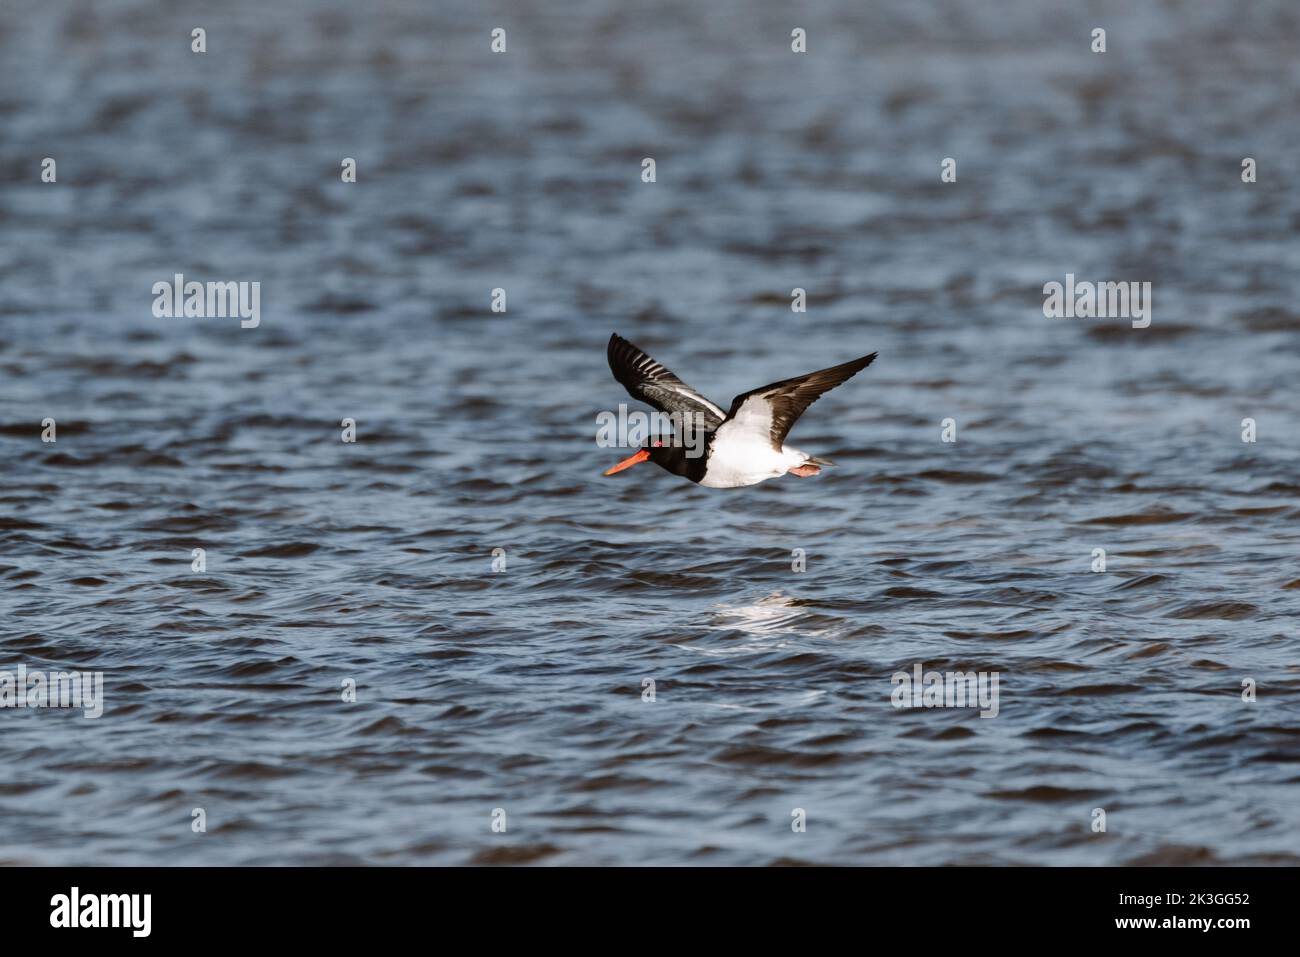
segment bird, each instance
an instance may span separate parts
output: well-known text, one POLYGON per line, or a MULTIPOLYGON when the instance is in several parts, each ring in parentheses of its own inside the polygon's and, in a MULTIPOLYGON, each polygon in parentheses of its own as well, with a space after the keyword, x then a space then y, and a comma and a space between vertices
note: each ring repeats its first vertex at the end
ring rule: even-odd
POLYGON ((736 396, 727 412, 686 383, 634 344, 614 333, 608 342, 607 359, 614 377, 633 397, 669 415, 677 428, 695 428, 697 441, 685 443, 680 435, 648 437, 637 452, 602 473, 608 477, 647 460, 707 488, 732 488, 752 485, 787 473, 802 477, 814 476, 832 462, 784 444, 787 434, 798 418, 820 395, 848 380, 876 359, 876 352, 845 363, 757 388, 736 396))

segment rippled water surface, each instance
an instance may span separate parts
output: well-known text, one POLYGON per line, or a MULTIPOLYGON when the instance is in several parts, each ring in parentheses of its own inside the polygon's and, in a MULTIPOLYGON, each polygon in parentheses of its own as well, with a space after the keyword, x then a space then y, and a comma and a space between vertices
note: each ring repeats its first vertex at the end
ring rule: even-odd
POLYGON ((47 864, 511 863, 842 864, 1300 863, 1300 431, 1297 427, 1300 15, 1294 4, 958 3, 611 3, 239 2, 201 10, 121 1, 0 7, 0 667, 102 671, 106 711, 0 710, 0 862, 47 864), (629 400, 605 367, 604 344, 618 330, 721 403, 744 389, 879 350, 875 365, 812 407, 791 440, 840 464, 823 474, 730 491, 701 489, 648 465, 604 480, 620 453, 595 446, 596 414, 629 400), (174 276, 262 283, 262 321, 153 318, 151 285, 174 276), (1152 282, 1153 323, 1043 317, 1043 283, 1079 279, 1152 282), (999 672, 1000 712, 893 708, 891 674, 924 668, 999 672), (808 30, 808 54, 789 52, 793 27, 808 30), (1088 51, 1093 27, 1108 28, 1107 53, 1088 51), (507 54, 488 51, 494 26, 507 28, 507 54), (190 53, 192 27, 207 29, 208 53, 190 53), (341 158, 357 159, 358 183, 340 182, 341 158), (957 159, 957 183, 939 183, 942 158, 957 159), (38 180, 44 156, 57 159, 57 184, 38 180), (789 310, 792 288, 807 289, 808 313, 789 310), (1244 156, 1257 159, 1258 183, 1240 182, 1244 156), (657 159, 657 183, 641 183, 642 158, 657 159))

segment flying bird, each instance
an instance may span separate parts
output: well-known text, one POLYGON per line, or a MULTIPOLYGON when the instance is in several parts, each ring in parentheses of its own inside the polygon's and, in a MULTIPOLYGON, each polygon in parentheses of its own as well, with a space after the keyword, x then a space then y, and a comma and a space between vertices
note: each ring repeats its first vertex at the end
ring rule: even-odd
POLYGON ((632 396, 681 421, 678 428, 696 425, 704 431, 696 450, 703 449, 703 454, 689 455, 686 444, 657 437, 648 438, 636 453, 604 472, 607 477, 646 460, 708 488, 746 487, 786 473, 802 476, 814 475, 831 462, 786 445, 784 440, 797 419, 823 393, 843 383, 872 362, 877 352, 842 364, 754 389, 735 397, 727 413, 629 341, 613 333, 608 343, 607 358, 614 376, 632 396))

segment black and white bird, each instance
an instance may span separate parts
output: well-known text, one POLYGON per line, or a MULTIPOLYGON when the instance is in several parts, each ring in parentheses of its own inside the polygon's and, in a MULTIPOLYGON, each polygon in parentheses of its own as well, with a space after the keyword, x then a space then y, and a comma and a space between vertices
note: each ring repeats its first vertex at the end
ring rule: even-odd
POLYGON ((633 344, 614 333, 608 342, 607 357, 614 376, 632 396, 677 419, 677 428, 694 426, 704 433, 688 444, 679 437, 649 437, 637 452, 603 473, 607 477, 646 460, 709 488, 728 488, 752 485, 786 473, 802 476, 818 475, 821 466, 834 464, 785 444, 786 436, 797 419, 820 395, 846 381, 874 360, 876 353, 812 373, 773 383, 735 396, 727 413, 633 344))

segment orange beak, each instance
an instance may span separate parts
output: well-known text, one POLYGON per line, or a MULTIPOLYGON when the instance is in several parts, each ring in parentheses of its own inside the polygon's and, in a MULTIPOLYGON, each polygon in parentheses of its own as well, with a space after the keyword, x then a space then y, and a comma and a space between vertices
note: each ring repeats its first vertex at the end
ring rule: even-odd
POLYGON ((649 450, 643 448, 639 450, 633 455, 614 466, 603 473, 604 476, 609 476, 626 469, 636 464, 647 460, 650 456, 649 450))

